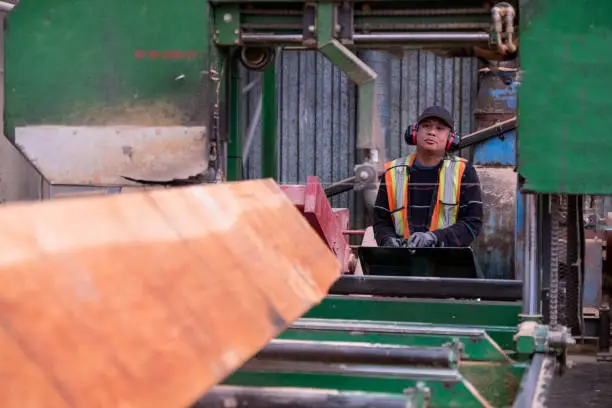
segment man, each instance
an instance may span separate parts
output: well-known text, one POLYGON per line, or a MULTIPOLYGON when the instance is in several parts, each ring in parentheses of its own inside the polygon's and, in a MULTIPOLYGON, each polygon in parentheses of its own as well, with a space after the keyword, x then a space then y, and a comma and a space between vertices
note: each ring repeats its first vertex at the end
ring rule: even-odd
POLYGON ((386 172, 382 177, 375 205, 373 228, 378 246, 405 247, 415 248, 424 247, 468 247, 478 235, 481 227, 483 214, 482 195, 479 179, 473 166, 464 159, 448 154, 451 145, 458 143, 458 137, 454 132, 454 122, 451 114, 445 108, 434 106, 424 110, 414 128, 409 128, 405 137, 407 142, 416 146, 416 153, 390 162, 385 165, 386 172))

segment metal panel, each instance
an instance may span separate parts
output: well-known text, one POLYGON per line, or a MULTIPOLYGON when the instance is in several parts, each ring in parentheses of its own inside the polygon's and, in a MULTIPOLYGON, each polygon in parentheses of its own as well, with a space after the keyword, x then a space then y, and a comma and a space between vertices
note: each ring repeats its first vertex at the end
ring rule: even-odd
POLYGON ((187 178, 204 172, 207 168, 205 156, 207 142, 205 127, 144 127, 134 126, 100 127, 38 126, 16 127, 16 144, 50 183, 82 185, 132 185, 123 176, 139 179, 156 181, 177 178, 187 178))
MULTIPOLYGON (((514 262, 515 256, 515 242, 517 218, 517 176, 514 170, 516 159, 516 130, 503 134, 503 139, 494 138, 474 147, 473 161, 477 168, 483 190, 484 220, 482 230, 474 245, 481 268, 489 278, 511 279, 516 275, 514 262)), ((516 61, 504 62, 495 72, 483 67, 480 73, 475 111, 476 128, 481 129, 516 116, 517 100, 516 61)))
MULTIPOLYGON (((279 114, 279 175, 281 183, 305 183, 308 175, 317 175, 324 186, 351 176, 355 158, 356 118, 356 98, 355 85, 337 68, 322 55, 313 51, 283 51, 280 55, 277 82, 279 114)), ((458 131, 463 134, 473 131, 473 109, 477 80, 477 61, 471 58, 441 58, 429 52, 413 50, 405 52, 403 58, 380 52, 369 53, 378 63, 373 66, 383 84, 387 87, 386 91, 378 89, 379 98, 387 107, 379 106, 387 148, 386 157, 392 159, 408 153, 409 148, 403 141, 403 134, 407 126, 416 120, 419 113, 429 105, 440 104, 454 113, 458 131), (380 92, 386 92, 385 97, 380 97, 380 92)), ((258 123, 249 152, 244 177, 257 178, 261 176, 261 136, 258 123)), ((260 97, 260 89, 257 83, 246 96, 244 113, 245 129, 249 126, 260 97)), ((356 208, 354 192, 332 198, 333 207, 349 207, 354 214, 356 208)), ((242 71, 242 79, 245 86, 260 77, 259 73, 242 71)), ((363 226, 363 218, 353 216, 353 227, 363 226)))
POLYGON ((612 83, 608 80, 612 67, 612 53, 601 50, 609 50, 612 39, 612 3, 608 0, 578 1, 568 0, 522 1, 520 30, 522 83, 520 90, 520 106, 519 171, 526 180, 524 189, 540 192, 555 192, 573 194, 612 194, 612 180, 609 168, 612 139, 608 133, 610 126, 609 113, 612 109, 612 83))
POLYGON ((602 301, 602 289, 603 277, 602 273, 603 269, 603 242, 597 237, 593 239, 585 239, 584 271, 583 307, 599 308, 602 301))
MULTIPOLYGON (((23 155, 4 135, 0 135, 0 203, 18 201, 23 201, 38 200, 42 198, 44 189, 46 183, 42 177, 27 159, 23 155)), ((5 23, 6 13, 0 13, 0 109, 4 112, 4 97, 5 91, 4 82, 4 43, 5 23)), ((0 128, 4 129, 4 116, 0 114, 0 128)))
POLYGON ((480 267, 487 278, 498 279, 514 279, 514 274, 516 209, 517 205, 517 177, 512 168, 498 168, 486 166, 475 166, 483 191, 483 224, 479 235, 473 244, 480 267))
POLYGON ((209 69, 215 62, 210 45, 213 41, 209 18, 210 3, 206 0, 184 0, 179 8, 171 2, 160 0, 125 1, 121 0, 93 1, 77 0, 68 2, 61 0, 45 0, 44 2, 24 1, 9 14, 6 35, 6 135, 13 139, 15 126, 38 125, 80 125, 200 126, 208 124, 214 93, 212 78, 214 74, 209 69))
POLYGON ((12 143, 4 136, 0 134, 0 203, 9 202, 39 200, 42 198, 42 193, 44 186, 44 180, 38 172, 32 165, 12 143))

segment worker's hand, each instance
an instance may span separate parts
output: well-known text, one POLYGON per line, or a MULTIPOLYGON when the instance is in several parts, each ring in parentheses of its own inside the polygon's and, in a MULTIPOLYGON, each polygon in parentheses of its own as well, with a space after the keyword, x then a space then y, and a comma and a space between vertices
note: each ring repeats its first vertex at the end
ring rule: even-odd
POLYGON ((436 235, 431 232, 418 232, 411 235, 409 239, 405 242, 404 246, 408 248, 415 248, 434 247, 437 243, 437 239, 436 235))
POLYGON ((386 247, 400 247, 402 244, 402 239, 395 237, 388 237, 383 240, 383 241, 381 246, 386 247))

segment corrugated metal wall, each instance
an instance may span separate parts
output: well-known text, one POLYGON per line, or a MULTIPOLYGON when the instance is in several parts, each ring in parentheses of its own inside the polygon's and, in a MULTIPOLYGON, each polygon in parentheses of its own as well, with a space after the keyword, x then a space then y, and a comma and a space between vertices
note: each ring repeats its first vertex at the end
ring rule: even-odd
MULTIPOLYGON (((355 156, 356 90, 354 84, 322 55, 313 51, 284 51, 278 59, 277 74, 279 113, 279 171, 281 183, 304 183, 308 175, 317 175, 326 185, 350 176, 355 156)), ((433 104, 441 104, 454 113, 459 133, 466 134, 473 130, 473 115, 478 73, 476 60, 470 58, 452 59, 439 57, 429 52, 416 51, 406 51, 403 59, 384 53, 374 53, 378 63, 373 68, 377 71, 383 88, 379 100, 386 106, 381 106, 381 118, 386 137, 388 158, 394 158, 407 153, 408 147, 403 142, 403 133, 409 123, 413 123, 424 108, 433 104)), ((245 171, 245 177, 256 178, 261 175, 261 140, 258 122, 245 171)), ((260 88, 258 83, 247 95, 243 111, 245 136, 260 97, 260 88)), ((349 203, 351 194, 345 194, 334 198, 332 204, 336 207, 346 207, 349 203)), ((242 79, 245 86, 260 77, 258 73, 243 71, 242 79)))

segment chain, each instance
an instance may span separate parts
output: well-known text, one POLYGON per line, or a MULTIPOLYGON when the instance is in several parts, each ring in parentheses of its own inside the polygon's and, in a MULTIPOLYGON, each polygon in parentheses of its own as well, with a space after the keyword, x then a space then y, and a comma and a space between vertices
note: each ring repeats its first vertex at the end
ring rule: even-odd
POLYGON ((558 326, 558 322, 559 282, 559 252, 558 254, 560 235, 560 197, 557 195, 551 195, 551 244, 550 273, 549 296, 549 304, 550 324, 552 328, 556 328, 558 326))

